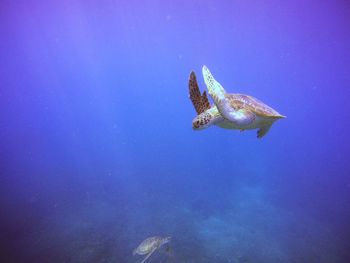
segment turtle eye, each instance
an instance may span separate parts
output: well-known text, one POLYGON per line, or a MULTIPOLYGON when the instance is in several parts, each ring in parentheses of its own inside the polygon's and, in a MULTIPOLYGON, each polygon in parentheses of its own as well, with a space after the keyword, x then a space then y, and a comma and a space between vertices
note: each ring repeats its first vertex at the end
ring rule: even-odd
POLYGON ((201 121, 197 120, 193 122, 193 128, 199 128, 200 126, 200 122, 201 121))

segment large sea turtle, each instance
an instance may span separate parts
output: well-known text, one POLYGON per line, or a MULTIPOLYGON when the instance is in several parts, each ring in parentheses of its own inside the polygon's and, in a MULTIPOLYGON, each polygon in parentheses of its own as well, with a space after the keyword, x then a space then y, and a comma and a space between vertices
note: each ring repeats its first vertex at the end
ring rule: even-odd
POLYGON ((140 255, 148 255, 140 262, 143 263, 159 248, 163 245, 169 242, 170 242, 171 237, 165 237, 153 236, 155 237, 150 237, 141 242, 141 244, 133 251, 133 255, 139 254, 140 255))
POLYGON ((267 133, 274 122, 279 119, 286 117, 278 113, 278 112, 252 96, 241 94, 235 94, 227 93, 223 87, 216 81, 206 66, 203 66, 202 71, 205 83, 208 89, 210 96, 214 99, 214 104, 210 105, 206 92, 201 93, 199 89, 195 74, 192 70, 190 74, 189 81, 189 90, 190 98, 198 115, 194 119, 192 122, 192 126, 194 130, 201 130, 212 125, 217 125, 223 128, 230 129, 235 129, 243 131, 253 129, 259 129, 256 137, 261 138, 267 133))

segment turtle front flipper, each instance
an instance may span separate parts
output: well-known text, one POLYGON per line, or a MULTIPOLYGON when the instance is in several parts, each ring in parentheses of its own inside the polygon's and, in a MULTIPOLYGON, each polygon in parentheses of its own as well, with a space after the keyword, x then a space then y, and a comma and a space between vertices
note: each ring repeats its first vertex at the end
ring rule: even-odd
POLYGON ((206 66, 203 66, 202 71, 202 75, 203 73, 204 80, 209 92, 209 94, 213 99, 215 103, 216 104, 220 103, 218 102, 225 99, 225 95, 226 93, 225 89, 221 86, 221 84, 216 81, 209 70, 206 66))
POLYGON ((209 109, 210 109, 210 104, 205 90, 202 95, 201 93, 197 82, 197 80, 194 72, 193 71, 190 73, 189 82, 189 96, 196 111, 198 115, 204 112, 209 109))
POLYGON ((142 263, 144 263, 155 251, 158 247, 154 247, 141 262, 142 263))
POLYGON ((230 101, 226 96, 226 92, 219 82, 216 81, 207 67, 203 66, 202 72, 203 74, 204 80, 209 92, 209 94, 213 99, 218 110, 223 117, 228 120, 234 123, 238 126, 243 126, 251 124, 255 119, 255 114, 247 110, 243 109, 236 109, 231 105, 230 101))

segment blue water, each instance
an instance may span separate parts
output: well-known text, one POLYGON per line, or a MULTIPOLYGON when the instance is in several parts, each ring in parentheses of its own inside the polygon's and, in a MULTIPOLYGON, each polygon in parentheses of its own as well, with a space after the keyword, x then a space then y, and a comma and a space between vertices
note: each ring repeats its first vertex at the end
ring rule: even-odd
POLYGON ((171 242, 154 253, 146 262, 217 263, 350 263, 350 143, 349 139, 350 127, 350 4, 346 1, 133 1, 70 1, 46 1, 2 1, 0 5, 0 221, 0 262, 110 262, 129 263, 140 262, 143 256, 132 256, 132 252, 146 237, 172 235, 171 242), (288 117, 276 122, 266 136, 260 140, 256 138, 256 131, 241 132, 212 127, 202 131, 192 131, 192 119, 197 115, 188 97, 188 79, 190 71, 195 70, 202 92, 206 89, 201 73, 202 65, 207 65, 215 77, 229 92, 251 94, 288 117))

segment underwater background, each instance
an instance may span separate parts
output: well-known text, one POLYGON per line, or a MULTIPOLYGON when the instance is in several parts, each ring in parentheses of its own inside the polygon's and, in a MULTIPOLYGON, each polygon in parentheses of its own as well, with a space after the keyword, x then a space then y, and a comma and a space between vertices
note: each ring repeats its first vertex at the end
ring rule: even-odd
POLYGON ((170 250, 164 246, 153 254, 146 262, 217 263, 301 263, 350 263, 350 101, 350 1, 206 1, 65 0, 61 1, 1 1, 0 8, 0 242, 0 262, 140 262, 144 256, 133 256, 132 252, 146 237, 171 235, 170 250), (266 136, 260 140, 256 138, 256 131, 225 130, 214 126, 202 131, 192 131, 192 119, 197 115, 188 97, 188 79, 190 71, 195 70, 201 91, 206 90, 201 71, 202 65, 207 65, 217 80, 230 92, 250 94, 260 99, 288 118, 276 122, 266 136))

